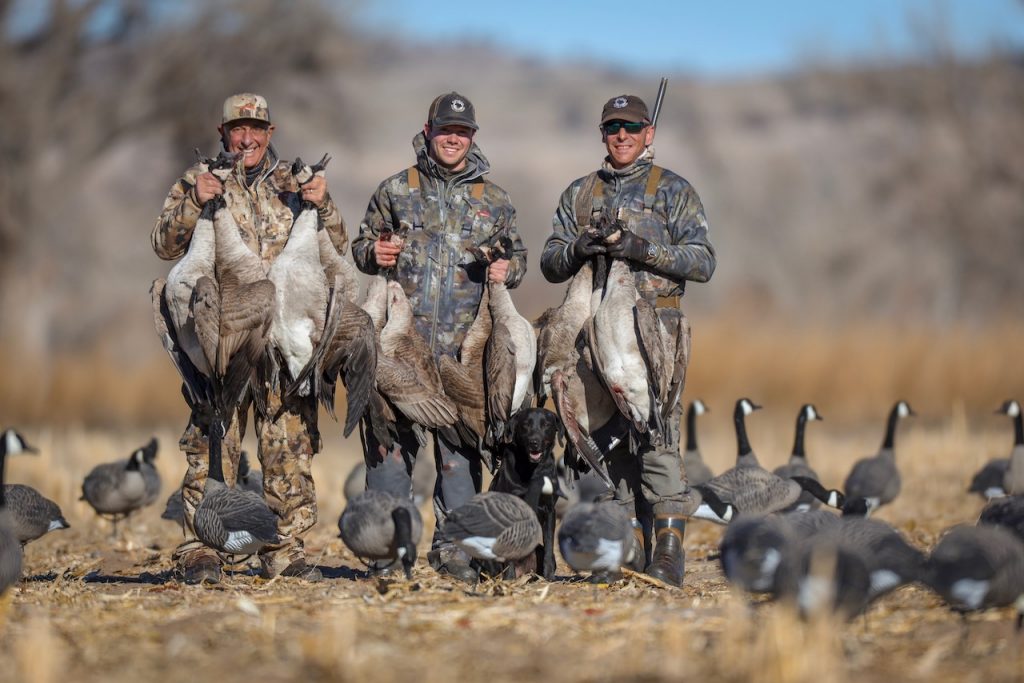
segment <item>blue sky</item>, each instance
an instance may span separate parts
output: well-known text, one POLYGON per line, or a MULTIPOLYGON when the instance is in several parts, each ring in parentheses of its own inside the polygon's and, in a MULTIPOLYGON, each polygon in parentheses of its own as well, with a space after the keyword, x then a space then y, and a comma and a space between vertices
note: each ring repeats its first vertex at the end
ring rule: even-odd
POLYGON ((784 0, 777 2, 706 0, 699 2, 680 0, 558 2, 554 0, 516 0, 501 2, 438 3, 413 0, 370 0, 357 11, 356 18, 366 28, 429 43, 473 39, 506 47, 515 52, 553 60, 595 60, 631 70, 686 72, 702 76, 735 76, 781 70, 801 59, 826 59, 842 61, 864 57, 879 58, 904 56, 922 44, 917 36, 920 26, 942 27, 958 54, 969 56, 984 53, 994 44, 1024 47, 1024 2, 1017 0, 784 0))

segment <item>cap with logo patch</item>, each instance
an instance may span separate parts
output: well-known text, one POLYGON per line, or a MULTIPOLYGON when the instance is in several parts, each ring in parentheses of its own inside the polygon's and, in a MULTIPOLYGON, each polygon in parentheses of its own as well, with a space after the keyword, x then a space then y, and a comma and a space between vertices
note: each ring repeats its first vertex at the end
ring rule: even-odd
POLYGON ((439 96, 432 102, 428 111, 427 121, 433 127, 439 127, 447 125, 462 125, 471 128, 475 131, 480 129, 475 120, 475 111, 471 102, 465 97, 453 91, 439 96))
POLYGON ((604 105, 601 116, 601 125, 614 120, 629 122, 643 122, 650 123, 650 118, 647 107, 643 100, 633 95, 621 95, 612 98, 604 105))
POLYGON ((271 124, 267 100, 261 95, 250 93, 241 93, 230 96, 224 101, 222 115, 222 125, 244 119, 261 121, 271 124))

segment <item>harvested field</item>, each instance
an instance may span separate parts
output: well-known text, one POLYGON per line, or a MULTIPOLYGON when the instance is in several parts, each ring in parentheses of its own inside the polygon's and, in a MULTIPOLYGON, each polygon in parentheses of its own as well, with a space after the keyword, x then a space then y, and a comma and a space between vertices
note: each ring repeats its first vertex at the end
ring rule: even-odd
MULTIPOLYGON (((356 440, 344 442, 331 430, 315 468, 321 509, 320 522, 307 538, 309 554, 328 578, 317 585, 282 579, 264 582, 242 566, 217 587, 181 586, 169 579, 170 554, 181 534, 154 506, 131 520, 117 537, 77 499, 82 476, 97 462, 125 456, 151 434, 26 429, 26 437, 42 450, 40 457, 10 457, 6 480, 34 485, 61 505, 73 528, 50 534, 26 548, 26 579, 11 592, 0 618, 0 680, 28 683, 67 680, 112 682, 146 680, 463 681, 665 681, 700 676, 714 680, 831 681, 857 680, 1020 681, 1024 670, 1024 635, 1014 633, 1010 609, 971 617, 965 626, 930 593, 918 587, 903 588, 875 604, 865 616, 850 623, 801 622, 781 606, 752 602, 726 586, 714 555, 722 529, 696 521, 688 528, 686 586, 671 590, 635 576, 606 587, 575 581, 563 564, 555 583, 527 579, 469 587, 435 575, 420 558, 413 582, 376 583, 336 538, 336 521, 343 505, 341 485, 356 456, 356 440)), ((903 471, 904 493, 878 516, 896 524, 917 546, 930 547, 945 526, 975 519, 983 502, 964 493, 971 472, 985 460, 1008 453, 1013 435, 1007 420, 981 415, 972 429, 963 417, 904 422, 897 440, 897 457, 903 471)), ((808 430, 808 455, 826 482, 839 485, 852 462, 878 448, 884 414, 876 422, 854 430, 817 423, 808 430)), ((752 442, 766 467, 781 463, 789 449, 793 416, 768 408, 748 420, 752 442)), ((701 446, 716 471, 728 465, 735 448, 725 406, 715 406, 715 419, 702 426, 701 446)), ((164 430, 158 462, 169 494, 184 470, 173 431, 164 430)))

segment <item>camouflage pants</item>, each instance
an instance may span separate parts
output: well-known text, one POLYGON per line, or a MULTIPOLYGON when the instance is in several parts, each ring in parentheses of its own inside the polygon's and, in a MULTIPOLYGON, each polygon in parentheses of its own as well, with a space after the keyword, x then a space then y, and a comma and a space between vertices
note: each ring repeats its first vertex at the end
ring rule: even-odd
MULTIPOLYGON (((275 421, 256 414, 255 423, 258 440, 258 457, 262 467, 264 492, 269 507, 279 517, 278 531, 282 543, 264 548, 259 557, 265 573, 274 576, 294 561, 304 558, 304 546, 301 535, 312 527, 317 519, 317 506, 311 468, 313 456, 320 448, 315 399, 297 397, 289 400, 287 407, 275 421)), ((196 538, 193 526, 195 512, 202 499, 208 472, 210 442, 193 415, 178 445, 186 456, 188 467, 182 484, 185 540, 173 553, 178 565, 193 561, 201 554, 214 555, 196 538)), ((223 469, 226 483, 234 483, 245 424, 235 415, 223 444, 223 469)), ((273 416, 281 406, 281 395, 268 391, 267 402, 268 414, 273 416)))

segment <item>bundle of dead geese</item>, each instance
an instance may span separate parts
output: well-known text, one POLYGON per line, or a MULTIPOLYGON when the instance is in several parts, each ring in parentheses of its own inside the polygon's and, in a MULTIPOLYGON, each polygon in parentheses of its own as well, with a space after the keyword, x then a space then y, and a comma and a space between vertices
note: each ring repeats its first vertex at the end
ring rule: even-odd
MULTIPOLYGON (((155 280, 151 292, 157 333, 183 380, 183 393, 193 413, 205 420, 212 447, 217 447, 231 421, 253 401, 259 411, 266 414, 265 395, 255 388, 265 383, 284 389, 284 397, 316 395, 333 416, 335 380, 340 376, 348 388, 349 408, 345 423, 346 436, 353 429, 368 402, 376 351, 369 320, 355 302, 359 295, 353 266, 340 258, 320 225, 315 204, 303 202, 284 249, 269 267, 242 241, 237 224, 221 195, 204 204, 186 253, 163 279, 155 280)), ((223 181, 235 171, 239 157, 222 152, 215 160, 200 158, 199 173, 208 170, 223 181)), ((291 170, 299 186, 325 171, 327 155, 312 167, 297 159, 291 170)))

